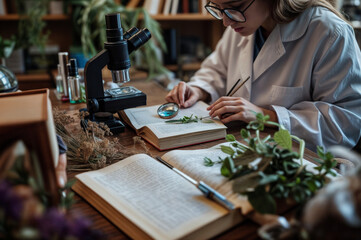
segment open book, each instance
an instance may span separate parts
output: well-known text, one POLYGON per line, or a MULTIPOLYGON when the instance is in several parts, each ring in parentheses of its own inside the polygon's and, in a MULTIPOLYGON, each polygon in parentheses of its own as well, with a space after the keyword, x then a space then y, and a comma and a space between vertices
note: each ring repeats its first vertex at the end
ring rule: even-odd
MULTIPOLYGON (((143 138, 159 150, 164 150, 212 141, 225 138, 226 134, 226 126, 218 120, 214 120, 210 123, 198 122, 194 122, 185 124, 173 123, 165 123, 166 119, 160 118, 157 114, 158 105, 154 106, 126 109, 120 112, 122 119, 129 125, 136 130, 137 134, 143 138)), ((198 102, 190 108, 180 109, 178 115, 172 119, 179 119, 185 116, 191 116, 204 117, 209 115, 206 109, 208 105, 203 102, 198 102)))
POLYGON ((219 165, 207 168, 203 163, 205 155, 215 161, 220 157, 225 156, 218 145, 210 149, 194 150, 174 150, 165 154, 161 158, 198 181, 202 180, 222 194, 235 205, 236 209, 230 211, 205 197, 195 186, 161 163, 149 156, 144 154, 134 155, 100 170, 83 173, 76 176, 78 180, 72 188, 97 209, 106 217, 132 238, 137 239, 205 239, 216 235, 228 229, 242 221, 245 215, 253 210, 246 197, 232 192, 232 183, 220 175, 219 165))

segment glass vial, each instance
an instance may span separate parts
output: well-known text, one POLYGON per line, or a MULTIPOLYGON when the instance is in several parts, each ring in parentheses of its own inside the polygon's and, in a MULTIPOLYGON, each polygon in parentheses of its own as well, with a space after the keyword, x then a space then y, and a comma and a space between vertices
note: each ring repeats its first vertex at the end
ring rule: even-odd
POLYGON ((59 63, 58 65, 58 73, 56 77, 56 89, 58 93, 62 95, 64 93, 63 88, 63 80, 61 72, 61 67, 59 63))
POLYGON ((81 95, 80 80, 80 76, 78 73, 77 60, 72 58, 67 65, 68 67, 68 90, 70 103, 80 103, 81 101, 81 95))

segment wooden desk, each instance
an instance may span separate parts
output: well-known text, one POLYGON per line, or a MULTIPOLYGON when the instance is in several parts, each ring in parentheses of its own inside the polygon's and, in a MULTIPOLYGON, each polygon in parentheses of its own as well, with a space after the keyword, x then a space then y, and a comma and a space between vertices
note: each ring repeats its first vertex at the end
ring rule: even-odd
MULTIPOLYGON (((94 208, 84 200, 77 195, 75 197, 76 203, 72 207, 71 212, 76 213, 80 213, 93 222, 94 228, 100 230, 106 234, 109 239, 130 239, 127 235, 120 230, 104 217, 94 208)), ((144 92, 147 96, 147 106, 155 105, 165 103, 164 98, 167 93, 167 91, 157 83, 149 81, 132 81, 127 84, 135 87, 144 92)), ((225 232, 214 238, 215 239, 258 239, 257 234, 258 225, 250 220, 246 220, 237 226, 225 232)), ((63 103, 55 98, 54 90, 52 90, 50 96, 53 106, 59 107, 59 109, 66 110, 74 110, 87 107, 84 103, 78 104, 63 103)), ((124 133, 122 133, 118 136, 120 143, 126 146, 133 147, 133 142, 132 137, 135 136, 135 132, 131 128, 127 127, 124 133)), ((181 149, 194 149, 207 148, 223 142, 226 140, 220 140, 207 143, 186 147, 181 149)), ((227 131, 227 133, 235 135, 238 140, 240 140, 240 126, 230 126, 227 131)), ((166 152, 160 152, 154 148, 154 147, 147 143, 147 147, 150 149, 150 153, 155 156, 164 154, 166 152)), ((67 177, 71 178, 78 173, 69 172, 67 177)), ((312 155, 313 153, 306 150, 307 153, 312 155)), ((291 213, 285 213, 286 216, 291 213)))

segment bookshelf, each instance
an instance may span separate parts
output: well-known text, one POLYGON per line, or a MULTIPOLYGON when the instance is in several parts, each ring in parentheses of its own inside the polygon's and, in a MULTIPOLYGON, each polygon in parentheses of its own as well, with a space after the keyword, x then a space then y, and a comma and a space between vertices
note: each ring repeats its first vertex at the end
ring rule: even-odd
MULTIPOLYGON (((69 15, 61 14, 57 14, 53 15, 47 14, 49 15, 46 15, 42 18, 46 21, 59 21, 70 20, 70 16, 69 15)), ((5 15, 0 15, 0 21, 17 21, 21 19, 23 17, 17 14, 7 14, 5 15)))
MULTIPOLYGON (((208 14, 200 13, 188 13, 166 14, 160 12, 151 16, 159 22, 162 29, 175 29, 177 32, 177 38, 186 37, 195 37, 210 51, 215 49, 216 44, 222 35, 224 28, 221 21, 218 21, 208 14)), ((47 45, 59 45, 59 51, 65 51, 69 52, 70 47, 72 44, 72 30, 71 28, 72 20, 70 15, 60 14, 46 14, 43 18, 46 23, 45 32, 50 32, 47 45)), ((53 75, 48 71, 41 73, 32 73, 16 74, 20 84, 28 89, 32 89, 36 88, 49 86, 54 87, 53 82, 53 75)), ((0 15, 0 36, 4 38, 9 38, 17 32, 19 20, 24 17, 12 11, 8 11, 6 15, 0 15)), ((188 63, 182 63, 164 64, 168 69, 177 73, 181 71, 196 71, 199 67, 202 59, 199 59, 198 62, 188 63)), ((144 1, 138 1, 136 7, 143 7, 144 1)), ((119 4, 119 0, 113 0, 119 4)), ((8 3, 12 1, 4 0, 8 3)), ((161 1, 163 5, 165 1, 161 1)))

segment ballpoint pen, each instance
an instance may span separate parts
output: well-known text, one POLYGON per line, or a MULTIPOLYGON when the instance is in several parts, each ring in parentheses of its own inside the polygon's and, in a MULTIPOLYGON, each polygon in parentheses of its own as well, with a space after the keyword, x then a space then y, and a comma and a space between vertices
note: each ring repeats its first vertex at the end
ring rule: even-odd
POLYGON ((224 196, 206 184, 202 181, 197 181, 192 178, 174 167, 170 164, 159 157, 156 157, 157 160, 187 180, 197 187, 206 197, 216 202, 222 206, 229 210, 233 210, 235 208, 233 204, 227 200, 224 196))

